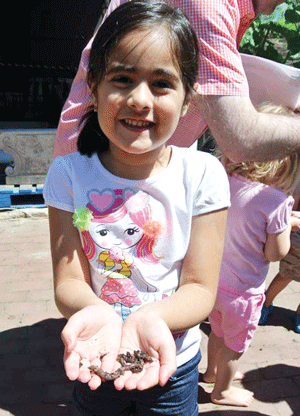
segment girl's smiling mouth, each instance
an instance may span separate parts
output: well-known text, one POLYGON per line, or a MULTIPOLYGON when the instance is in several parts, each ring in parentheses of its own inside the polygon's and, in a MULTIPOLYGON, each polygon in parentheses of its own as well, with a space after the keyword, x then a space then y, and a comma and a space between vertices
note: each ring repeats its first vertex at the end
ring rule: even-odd
POLYGON ((152 122, 143 120, 127 119, 121 119, 121 123, 126 127, 128 128, 140 130, 143 129, 147 129, 153 126, 155 124, 152 122))

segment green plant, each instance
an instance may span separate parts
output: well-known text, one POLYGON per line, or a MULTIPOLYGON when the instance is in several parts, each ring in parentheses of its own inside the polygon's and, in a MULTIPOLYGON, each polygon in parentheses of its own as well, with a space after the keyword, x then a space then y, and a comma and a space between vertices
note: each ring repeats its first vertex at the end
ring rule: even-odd
POLYGON ((285 63, 300 68, 300 0, 288 0, 270 16, 258 16, 246 32, 242 40, 240 48, 240 52, 263 57, 282 63, 285 63))

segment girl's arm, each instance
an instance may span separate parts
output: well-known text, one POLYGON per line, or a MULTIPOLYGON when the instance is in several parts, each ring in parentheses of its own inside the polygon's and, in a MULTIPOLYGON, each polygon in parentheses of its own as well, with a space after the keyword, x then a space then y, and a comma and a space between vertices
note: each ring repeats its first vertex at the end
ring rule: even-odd
POLYGON ((286 230, 281 233, 272 234, 268 234, 264 249, 265 256, 269 262, 274 262, 279 261, 284 258, 287 254, 290 248, 290 241, 291 225, 290 223, 286 230))
POLYGON ((183 262, 180 280, 180 286, 175 294, 166 299, 148 304, 142 307, 128 317, 123 327, 123 332, 121 346, 124 350, 143 348, 159 361, 160 367, 150 367, 145 374, 130 375, 124 376, 114 382, 118 390, 124 387, 129 390, 134 389, 144 390, 157 384, 164 385, 176 368, 175 353, 175 345, 170 332, 179 332, 197 325, 209 315, 214 305, 217 290, 219 273, 222 256, 227 214, 227 208, 210 213, 201 215, 193 218, 190 242, 186 255, 183 262))
POLYGON ((104 371, 110 372, 114 371, 120 346, 122 330, 122 321, 110 305, 98 298, 90 286, 89 264, 82 249, 80 238, 77 230, 74 226, 72 213, 49 207, 50 236, 54 279, 55 298, 58 309, 69 320, 62 332, 62 339, 65 345, 64 363, 67 376, 72 380, 77 379, 82 382, 87 382, 92 390, 100 387, 101 379, 95 375, 91 376, 87 366, 80 366, 82 359, 87 359, 88 363, 93 363, 101 366, 104 371), (110 352, 103 359, 100 364, 99 356, 106 352, 110 352))
POLYGON ((198 216, 193 218, 190 242, 186 255, 183 261, 179 289, 170 297, 162 301, 147 305, 138 311, 161 318, 166 322, 171 332, 179 332, 190 328, 202 322, 210 313, 214 305, 217 290, 220 267, 222 256, 227 214, 227 208, 198 216))
POLYGON ((286 230, 281 233, 275 234, 268 234, 267 239, 264 250, 265 255, 268 261, 273 262, 279 261, 285 257, 288 253, 290 249, 290 237, 291 231, 300 231, 300 217, 298 211, 293 211, 290 220, 289 224, 286 230))
POLYGON ((267 234, 267 238, 264 249, 264 253, 268 261, 273 262, 279 261, 285 257, 288 253, 290 249, 290 237, 291 231, 299 231, 300 227, 300 216, 297 212, 299 208, 300 202, 300 194, 293 194, 294 202, 293 209, 296 211, 293 211, 289 220, 288 226, 283 232, 279 233, 267 234))
POLYGON ((51 207, 49 208, 50 241, 52 258, 54 281, 55 298, 56 304, 60 312, 67 318, 87 306, 107 304, 97 297, 89 285, 90 277, 88 262, 82 249, 80 238, 77 230, 73 224, 73 214, 68 212, 51 207))

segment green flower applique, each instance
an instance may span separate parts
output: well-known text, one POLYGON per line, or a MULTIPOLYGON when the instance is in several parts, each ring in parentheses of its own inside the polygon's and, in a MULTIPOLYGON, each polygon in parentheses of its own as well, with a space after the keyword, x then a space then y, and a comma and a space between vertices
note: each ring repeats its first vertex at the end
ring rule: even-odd
POLYGON ((91 221, 93 218, 93 214, 89 209, 85 207, 86 208, 80 208, 75 210, 73 217, 73 223, 76 228, 80 231, 86 231, 89 229, 89 225, 91 221))

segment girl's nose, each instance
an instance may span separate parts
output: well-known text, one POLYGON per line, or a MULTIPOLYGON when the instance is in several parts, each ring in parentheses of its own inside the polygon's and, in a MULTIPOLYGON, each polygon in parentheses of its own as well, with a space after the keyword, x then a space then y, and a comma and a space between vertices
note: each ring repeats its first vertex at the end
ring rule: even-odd
POLYGON ((146 111, 150 109, 152 105, 153 96, 151 91, 149 87, 146 83, 141 83, 132 89, 129 95, 128 100, 128 105, 136 111, 146 111))

